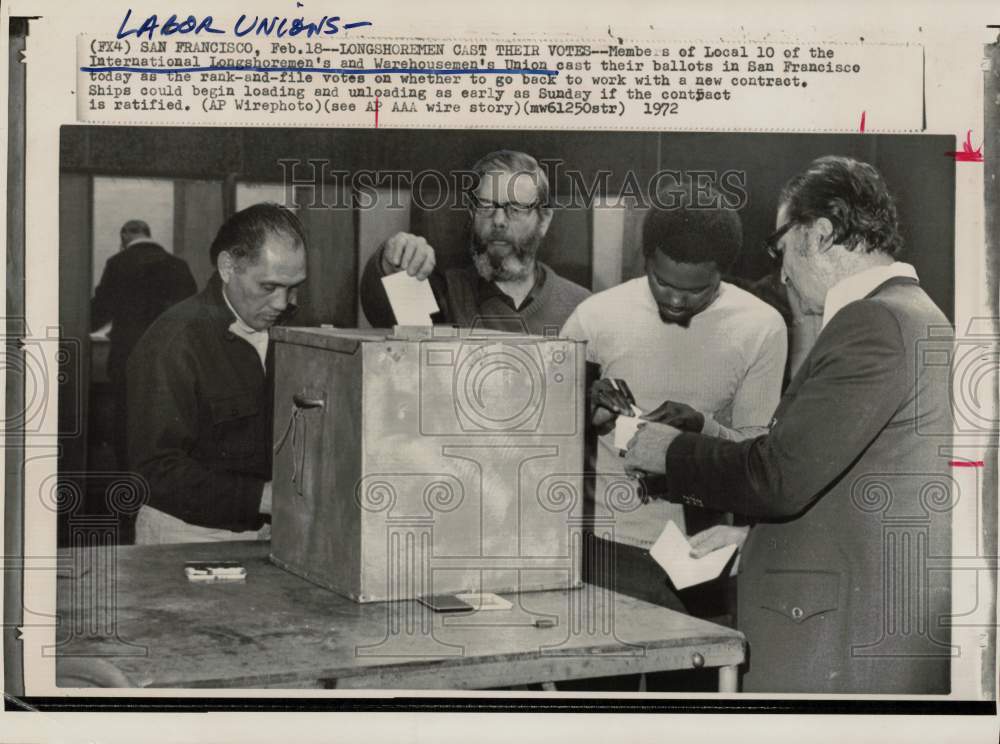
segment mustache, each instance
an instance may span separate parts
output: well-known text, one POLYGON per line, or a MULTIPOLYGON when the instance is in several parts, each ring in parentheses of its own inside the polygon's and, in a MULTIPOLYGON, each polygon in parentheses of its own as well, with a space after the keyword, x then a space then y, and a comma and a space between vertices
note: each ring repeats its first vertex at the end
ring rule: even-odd
POLYGON ((530 245, 523 242, 519 242, 508 236, 491 235, 484 238, 479 238, 472 241, 473 250, 475 254, 488 254, 490 251, 490 245, 494 242, 502 242, 508 244, 511 248, 511 253, 516 256, 524 258, 529 252, 530 245))

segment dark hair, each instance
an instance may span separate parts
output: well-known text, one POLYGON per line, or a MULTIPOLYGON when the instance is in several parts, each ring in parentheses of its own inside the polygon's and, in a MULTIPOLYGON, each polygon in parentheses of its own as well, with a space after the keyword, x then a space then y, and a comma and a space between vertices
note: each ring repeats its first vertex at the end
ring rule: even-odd
POLYGON ((272 202, 263 202, 251 206, 233 214, 219 229, 211 245, 210 254, 213 265, 217 265, 218 256, 223 251, 228 251, 237 261, 248 257, 251 262, 255 261, 264 242, 270 235, 283 234, 294 238, 304 248, 306 244, 304 232, 300 221, 291 210, 272 202))
POLYGON ((780 204, 785 205, 787 220, 808 225, 820 218, 826 218, 832 223, 834 230, 833 241, 853 251, 862 242, 866 252, 878 251, 894 256, 902 246, 895 203, 878 171, 869 164, 848 157, 826 156, 814 160, 805 171, 791 179, 781 191, 780 204))
POLYGON ((712 262, 720 272, 728 271, 737 258, 742 247, 742 225, 737 211, 722 207, 722 197, 710 188, 700 187, 698 202, 714 206, 700 207, 693 204, 694 186, 690 178, 684 178, 679 183, 660 190, 655 204, 672 206, 666 208, 653 206, 645 217, 642 233, 643 256, 648 259, 657 251, 679 263, 695 264, 712 262))

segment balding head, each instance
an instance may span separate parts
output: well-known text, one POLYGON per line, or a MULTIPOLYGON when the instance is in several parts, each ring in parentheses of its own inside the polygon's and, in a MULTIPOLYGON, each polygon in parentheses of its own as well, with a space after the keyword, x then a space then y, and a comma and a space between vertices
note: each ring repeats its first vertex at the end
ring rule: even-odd
POLYGON ((150 238, 151 234, 149 226, 145 221, 134 219, 128 221, 122 226, 120 231, 121 247, 123 250, 131 241, 141 238, 150 238))

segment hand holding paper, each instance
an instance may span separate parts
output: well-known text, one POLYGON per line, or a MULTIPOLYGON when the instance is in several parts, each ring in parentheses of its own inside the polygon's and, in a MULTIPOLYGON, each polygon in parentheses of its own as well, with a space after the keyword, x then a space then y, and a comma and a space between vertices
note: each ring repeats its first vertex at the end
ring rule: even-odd
POLYGON ((383 274, 387 275, 400 271, 419 279, 426 279, 432 272, 436 264, 435 252, 425 239, 419 236, 404 232, 398 232, 387 240, 381 252, 381 258, 383 274))
POLYGON ((632 439, 625 455, 625 467, 626 473, 639 477, 644 477, 648 475, 665 475, 666 461, 665 455, 673 440, 683 432, 670 426, 653 422, 641 421, 641 425, 632 439))
POLYGON ((615 417, 636 415, 634 407, 635 401, 625 381, 611 378, 603 378, 594 382, 589 392, 589 399, 592 424, 599 435, 606 435, 615 425, 615 417))
POLYGON ((691 536, 690 541, 692 558, 700 558, 706 556, 716 550, 732 545, 740 548, 746 540, 749 530, 749 526, 733 526, 721 524, 710 527, 691 536))
POLYGON ((431 315, 438 312, 439 308, 428 281, 416 278, 402 271, 381 278, 398 325, 432 325, 431 315))
POLYGON ((645 420, 666 424, 681 430, 696 433, 702 433, 706 419, 703 414, 687 404, 667 400, 651 412, 644 415, 645 420))
POLYGON ((710 553, 704 557, 696 559, 690 556, 691 546, 687 539, 673 521, 669 521, 661 535, 651 549, 649 553, 666 572, 677 589, 682 589, 712 580, 718 576, 737 548, 736 544, 731 544, 710 553))
POLYGON ((626 450, 629 442, 636 433, 639 426, 646 422, 639 417, 643 414, 641 410, 636 409, 638 415, 634 416, 620 415, 615 422, 614 437, 614 446, 618 449, 621 456, 624 456, 626 450))

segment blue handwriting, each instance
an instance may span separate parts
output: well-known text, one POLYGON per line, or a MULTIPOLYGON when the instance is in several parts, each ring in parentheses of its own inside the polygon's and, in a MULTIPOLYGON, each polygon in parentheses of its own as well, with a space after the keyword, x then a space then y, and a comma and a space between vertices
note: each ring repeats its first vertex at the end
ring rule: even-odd
MULTIPOLYGON (((331 36, 345 30, 374 25, 369 21, 358 21, 342 23, 339 16, 323 16, 318 20, 309 21, 301 17, 292 18, 277 16, 262 17, 255 15, 251 21, 245 13, 237 19, 232 32, 240 38, 251 34, 268 37, 292 37, 304 35, 308 38, 316 36, 331 36)), ((214 16, 208 15, 198 20, 193 14, 181 19, 174 13, 161 22, 156 14, 148 16, 137 26, 129 27, 133 9, 128 9, 117 32, 117 39, 121 40, 131 36, 152 40, 156 34, 165 36, 207 33, 218 34, 228 33, 225 29, 216 27, 214 16)))

